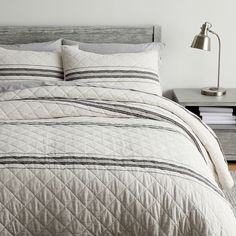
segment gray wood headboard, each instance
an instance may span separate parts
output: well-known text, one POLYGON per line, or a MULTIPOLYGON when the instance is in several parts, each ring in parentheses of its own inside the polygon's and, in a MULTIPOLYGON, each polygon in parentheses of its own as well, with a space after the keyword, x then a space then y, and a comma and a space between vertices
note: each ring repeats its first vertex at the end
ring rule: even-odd
POLYGON ((161 42, 161 26, 147 26, 65 26, 57 27, 21 26, 0 26, 0 44, 16 44, 38 42, 48 41, 57 39, 62 38, 91 43, 132 43, 136 43, 161 42))

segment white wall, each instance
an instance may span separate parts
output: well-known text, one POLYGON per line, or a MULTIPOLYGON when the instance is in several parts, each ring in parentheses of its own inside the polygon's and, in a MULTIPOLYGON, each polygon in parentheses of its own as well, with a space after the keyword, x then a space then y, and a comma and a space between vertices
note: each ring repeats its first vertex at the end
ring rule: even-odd
POLYGON ((236 74, 235 76, 236 62, 234 54, 236 51, 236 32, 234 23, 236 22, 236 2, 232 0, 130 0, 0 0, 0 25, 100 25, 129 25, 152 24, 160 24, 163 28, 163 40, 167 45, 164 55, 161 73, 164 88, 169 89, 177 87, 199 87, 216 84, 217 74, 217 53, 218 47, 216 38, 212 37, 212 52, 207 52, 189 48, 194 35, 199 32, 201 24, 206 20, 212 23, 215 31, 219 33, 222 39, 222 85, 226 87, 236 87, 236 74))

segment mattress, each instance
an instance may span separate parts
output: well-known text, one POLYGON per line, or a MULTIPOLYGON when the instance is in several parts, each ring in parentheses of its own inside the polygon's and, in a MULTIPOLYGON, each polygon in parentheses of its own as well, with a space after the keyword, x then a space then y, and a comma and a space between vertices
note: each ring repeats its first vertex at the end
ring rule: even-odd
POLYGON ((0 235, 8 236, 19 235, 61 236, 84 235, 138 235, 142 236, 167 235, 192 235, 211 236, 236 235, 236 222, 229 203, 224 196, 221 188, 232 186, 232 181, 216 137, 213 132, 198 119, 182 107, 163 97, 138 91, 93 86, 88 84, 72 83, 62 81, 28 85, 11 86, 0 94, 0 235))

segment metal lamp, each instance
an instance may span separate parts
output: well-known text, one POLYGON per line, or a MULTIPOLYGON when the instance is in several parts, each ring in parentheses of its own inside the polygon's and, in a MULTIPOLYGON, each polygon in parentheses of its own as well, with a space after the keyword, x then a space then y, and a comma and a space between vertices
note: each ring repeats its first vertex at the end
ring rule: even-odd
POLYGON ((219 43, 218 62, 218 78, 217 87, 210 87, 204 88, 201 90, 201 94, 209 96, 221 96, 226 94, 226 89, 222 88, 220 88, 220 70, 221 50, 221 41, 219 35, 210 29, 212 26, 209 22, 205 22, 202 26, 201 28, 201 32, 197 35, 195 37, 192 43, 191 47, 203 50, 210 51, 211 49, 211 41, 208 35, 208 31, 209 32, 213 34, 217 37, 219 43))

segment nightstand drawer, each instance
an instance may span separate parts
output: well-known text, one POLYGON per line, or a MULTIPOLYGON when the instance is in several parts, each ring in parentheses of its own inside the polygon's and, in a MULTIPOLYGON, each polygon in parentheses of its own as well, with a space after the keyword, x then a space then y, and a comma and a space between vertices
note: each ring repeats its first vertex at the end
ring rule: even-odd
POLYGON ((230 130, 230 133, 229 130, 214 130, 220 141, 225 155, 228 161, 229 160, 236 160, 236 130, 230 130))

